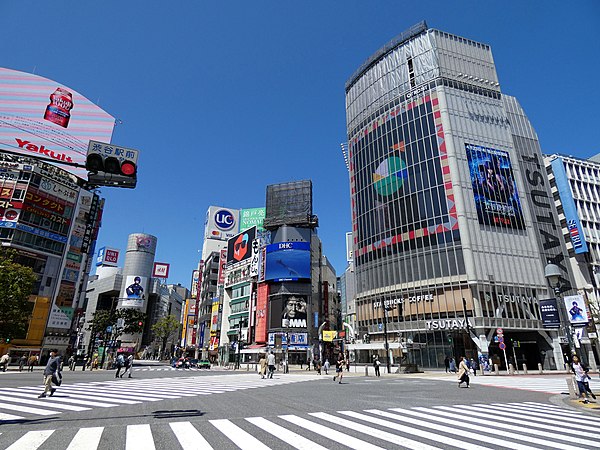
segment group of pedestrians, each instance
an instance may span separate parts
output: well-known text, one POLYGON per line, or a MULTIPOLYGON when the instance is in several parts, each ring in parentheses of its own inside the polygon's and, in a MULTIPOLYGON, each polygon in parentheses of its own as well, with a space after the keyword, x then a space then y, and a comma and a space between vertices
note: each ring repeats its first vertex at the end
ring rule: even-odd
POLYGON ((118 353, 115 363, 116 370, 115 378, 123 378, 124 374, 128 374, 128 378, 132 378, 133 358, 134 360, 133 353, 126 356, 122 353, 118 353), (120 373, 122 369, 124 369, 122 373, 120 373))
POLYGON ((262 379, 267 378, 273 378, 273 375, 276 369, 276 363, 275 356, 271 350, 268 355, 262 354, 259 363, 260 368, 259 373, 262 379))
POLYGON ((589 382, 591 378, 589 374, 589 369, 577 356, 573 356, 572 360, 571 369, 575 375, 575 379, 577 383, 580 398, 583 398, 582 402, 586 404, 590 402, 589 397, 592 397, 595 401, 596 395, 592 391, 589 386, 589 382))

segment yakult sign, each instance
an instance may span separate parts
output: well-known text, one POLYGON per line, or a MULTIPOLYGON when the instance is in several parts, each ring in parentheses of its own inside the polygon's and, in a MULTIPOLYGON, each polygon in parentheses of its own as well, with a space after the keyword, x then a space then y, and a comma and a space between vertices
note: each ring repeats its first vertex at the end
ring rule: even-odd
POLYGON ((239 210, 214 206, 210 206, 208 209, 205 224, 205 239, 226 240, 238 234, 239 226, 239 210))

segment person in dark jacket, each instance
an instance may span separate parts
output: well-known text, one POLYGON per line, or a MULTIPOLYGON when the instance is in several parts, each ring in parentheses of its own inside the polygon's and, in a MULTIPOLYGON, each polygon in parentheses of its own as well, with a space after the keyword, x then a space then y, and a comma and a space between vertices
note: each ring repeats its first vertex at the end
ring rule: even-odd
POLYGON ((50 353, 50 357, 44 370, 44 381, 45 389, 43 393, 38 396, 38 398, 42 398, 46 397, 49 392, 50 397, 56 392, 56 388, 52 387, 53 379, 56 384, 59 378, 62 378, 61 371, 60 372, 61 359, 58 355, 56 350, 52 350, 50 353))

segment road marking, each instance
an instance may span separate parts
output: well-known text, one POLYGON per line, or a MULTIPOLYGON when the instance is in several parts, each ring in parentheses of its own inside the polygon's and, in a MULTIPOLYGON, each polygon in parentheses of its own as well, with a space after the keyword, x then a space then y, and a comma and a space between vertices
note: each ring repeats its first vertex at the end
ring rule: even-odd
POLYGON ((50 437, 55 430, 42 430, 40 431, 32 431, 28 432, 22 437, 17 441, 5 450, 34 450, 38 448, 50 437))
POLYGON ((14 420, 23 419, 23 417, 9 414, 0 413, 0 421, 5 420, 14 420))
POLYGON ((287 421, 332 440, 356 450, 383 450, 383 448, 371 444, 367 442, 353 437, 311 421, 302 418, 294 415, 284 415, 279 417, 287 421))
POLYGON ((6 397, 0 396, 0 401, 3 401, 13 403, 24 403, 33 406, 50 407, 72 411, 86 411, 91 409, 89 408, 76 406, 66 405, 61 404, 53 401, 54 397, 44 399, 36 400, 30 399, 16 398, 16 396, 6 397))
POLYGON ((155 450, 153 435, 149 424, 145 424, 141 425, 131 425, 127 426, 126 441, 126 450, 155 450))
POLYGON ((93 450, 98 448, 102 435, 104 427, 91 427, 89 428, 81 428, 77 433, 71 442, 67 450, 93 450))
POLYGON ((220 420, 210 420, 209 422, 238 446, 241 450, 270 450, 270 448, 265 445, 259 440, 242 429, 227 419, 222 419, 220 420))
POLYGON ((304 437, 281 426, 267 420, 267 419, 260 417, 252 417, 250 418, 246 418, 247 421, 260 428, 266 431, 272 435, 282 440, 291 446, 299 450, 326 450, 328 449, 304 437))
POLYGON ((212 450, 213 448, 206 440, 190 422, 174 422, 169 424, 177 439, 184 450, 212 450))
POLYGON ((60 411, 52 411, 47 409, 33 408, 28 407, 19 405, 3 403, 0 403, 0 409, 4 409, 22 412, 26 413, 42 415, 46 416, 49 415, 60 414, 60 411))

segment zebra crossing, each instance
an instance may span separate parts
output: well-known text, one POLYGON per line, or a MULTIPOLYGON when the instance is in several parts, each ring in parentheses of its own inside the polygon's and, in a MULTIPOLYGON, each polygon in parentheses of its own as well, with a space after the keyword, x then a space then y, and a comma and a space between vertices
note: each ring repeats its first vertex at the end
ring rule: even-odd
MULTIPOLYGON (((566 378, 572 377, 568 373, 561 376, 517 376, 470 376, 470 384, 473 385, 518 389, 554 394, 559 394, 568 392, 566 378)), ((422 379, 447 381, 457 384, 457 379, 455 375, 444 377, 418 377, 422 379)), ((600 392, 600 380, 594 377, 590 382, 590 388, 595 393, 600 392)))
POLYGON ((163 367, 147 367, 135 368, 134 366, 133 370, 134 372, 153 371, 175 371, 179 372, 196 371, 206 372, 210 371, 215 369, 196 368, 198 367, 189 368, 185 368, 163 367))
POLYGON ((11 388, 0 388, 0 422, 13 421, 40 416, 51 416, 65 412, 81 412, 96 408, 106 408, 187 397, 192 397, 287 384, 320 379, 322 377, 289 374, 271 379, 261 379, 255 374, 233 374, 226 376, 184 377, 168 378, 113 380, 105 381, 65 384, 59 387, 53 396, 40 399, 38 395, 45 389, 42 385, 11 388))
POLYGON ((345 448, 372 450, 403 448, 414 450, 433 450, 444 449, 483 450, 505 449, 526 450, 556 449, 567 450, 600 449, 600 418, 548 404, 533 402, 503 403, 380 409, 353 411, 318 412, 232 419, 218 419, 194 422, 180 421, 165 423, 124 425, 73 429, 0 432, 0 448, 11 450, 35 450, 39 448, 65 449, 70 450, 108 448, 132 450, 152 450, 165 447, 165 442, 169 443, 168 448, 199 449, 238 448, 244 450, 282 449, 287 448, 318 450, 345 448))

